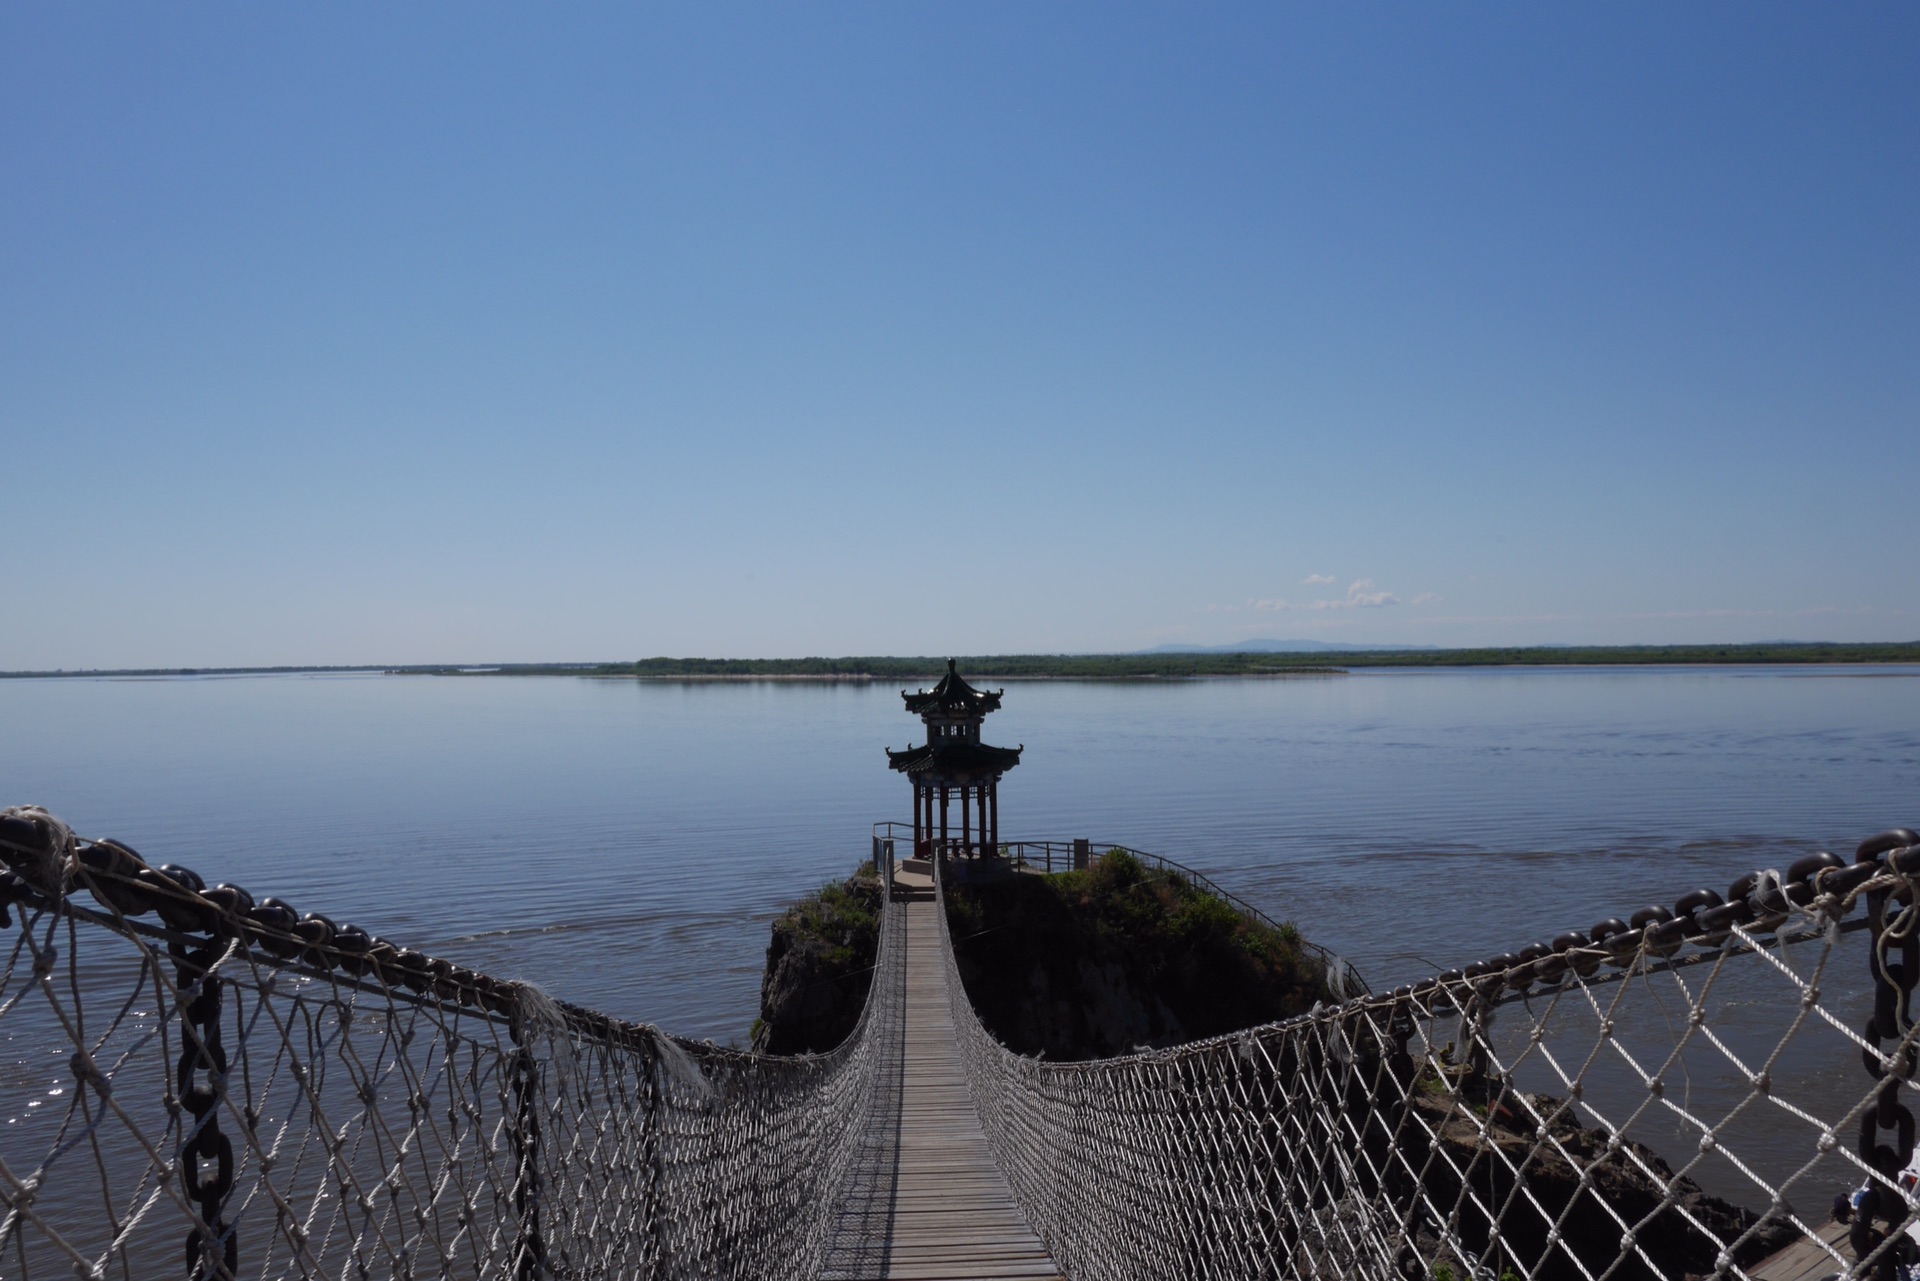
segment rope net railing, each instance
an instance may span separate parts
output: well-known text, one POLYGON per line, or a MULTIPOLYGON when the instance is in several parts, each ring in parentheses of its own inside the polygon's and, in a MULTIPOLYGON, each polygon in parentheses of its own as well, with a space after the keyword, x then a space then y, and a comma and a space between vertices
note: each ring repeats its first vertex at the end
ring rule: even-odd
MULTIPOLYGON (((857 1031, 830 1054, 775 1059, 679 1040, 405 948, 176 867, 154 868, 121 844, 81 840, 43 811, 0 813, 0 1276, 15 1278, 869 1276, 888 1227, 881 1206, 902 1088, 902 912, 886 907, 874 979, 857 1031)), ((1067 1277, 1759 1278, 1901 1277, 1920 1254, 1914 1187, 1915 980, 1920 978, 1920 838, 1902 829, 1862 843, 1851 863, 1825 854, 1515 951, 1415 985, 1320 1007, 1298 1019, 1162 1051, 1082 1063, 1025 1060, 1003 1049, 975 1017, 946 947, 958 1047, 989 1142, 1024 1210, 1067 1277)))
POLYGON ((1825 853, 1737 880, 1725 895, 1708 889, 1413 985, 1328 1005, 1289 1021, 1154 1052, 1079 1063, 1017 1057, 982 1025, 968 1001, 949 941, 946 963, 960 1053, 987 1138, 1023 1210, 1065 1274, 1077 1281, 1146 1278, 1757 1278, 1761 1281, 1920 1275, 1912 1111, 1917 1035, 1909 1001, 1920 967, 1920 838, 1904 828, 1863 842, 1851 863, 1825 853))
MULTIPOLYGON (((43 810, 0 813, 0 1100, 0 1275, 9 1278, 501 1278, 790 1277, 816 1274, 828 1254, 837 1198, 856 1175, 876 1091, 896 1091, 901 984, 875 981, 856 1032, 830 1054, 776 1059, 690 1042, 550 999, 531 985, 498 980, 225 884, 211 889, 184 867, 153 867, 116 842, 80 840, 43 810)), ((900 911, 884 909, 877 973, 898 967, 900 911)))

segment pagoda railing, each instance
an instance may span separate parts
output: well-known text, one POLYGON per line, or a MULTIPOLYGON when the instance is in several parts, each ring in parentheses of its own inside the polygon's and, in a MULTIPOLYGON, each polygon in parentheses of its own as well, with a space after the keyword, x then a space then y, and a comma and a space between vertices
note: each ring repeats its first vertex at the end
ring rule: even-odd
MULTIPOLYGON (((1297 930, 1276 920, 1244 898, 1225 889, 1206 874, 1172 859, 1116 842, 1084 840, 1020 840, 999 842, 995 855, 1013 866, 1051 875, 1086 866, 1090 860, 1110 852, 1122 852, 1159 871, 1180 878, 1193 887, 1228 904, 1247 917, 1276 932, 1297 934, 1297 930)), ((1330 994, 1342 998, 1364 995, 1371 990, 1358 970, 1337 953, 1301 937, 1298 944, 1324 965, 1330 994)), ((890 840, 898 858, 912 851, 912 824, 893 821, 874 823, 876 857, 883 850, 882 841, 890 840)), ((960 841, 948 842, 955 855, 961 852, 960 841)), ((941 842, 933 841, 934 852, 941 852, 941 842)))

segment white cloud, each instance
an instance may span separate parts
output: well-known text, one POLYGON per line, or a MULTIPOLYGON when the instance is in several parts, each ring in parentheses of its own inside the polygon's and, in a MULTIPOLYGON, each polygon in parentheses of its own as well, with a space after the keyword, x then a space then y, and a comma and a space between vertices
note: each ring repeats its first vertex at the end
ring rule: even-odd
MULTIPOLYGON (((1394 593, 1379 589, 1372 579, 1357 579, 1350 583, 1344 597, 1297 602, 1282 598, 1247 598, 1243 606, 1207 606, 1208 613, 1226 613, 1244 609, 1257 612, 1338 611, 1396 606, 1403 602, 1394 593)), ((1413 604, 1428 604, 1440 601, 1441 597, 1433 593, 1423 593, 1413 599, 1413 604)), ((1333 576, 1314 574, 1305 579, 1307 583, 1321 585, 1334 583, 1333 576)))
POLYGON ((1335 576, 1312 573, 1302 580, 1303 584, 1311 586, 1318 585, 1332 585, 1337 581, 1335 576))
POLYGON ((1313 601, 1310 607, 1316 610, 1332 610, 1362 608, 1372 608, 1400 604, 1398 598, 1392 593, 1377 589, 1373 581, 1369 579, 1359 579, 1351 583, 1344 599, 1313 601))

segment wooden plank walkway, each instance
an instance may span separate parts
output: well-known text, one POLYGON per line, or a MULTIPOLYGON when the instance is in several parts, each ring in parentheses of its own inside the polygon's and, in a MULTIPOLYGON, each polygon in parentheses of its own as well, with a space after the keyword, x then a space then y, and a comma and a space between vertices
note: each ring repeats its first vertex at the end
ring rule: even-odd
POLYGON ((875 1152, 892 1170, 872 1171, 856 1184, 856 1194, 869 1198, 868 1205, 843 1207, 842 1222, 868 1224, 877 1248, 841 1250, 829 1264, 829 1276, 917 1281, 1056 1281, 1061 1276, 1018 1208, 988 1148, 962 1073, 948 997, 935 903, 917 897, 896 906, 906 914, 905 1012, 898 1111, 890 1153, 875 1152))
MULTIPOLYGON (((831 1246, 824 1276, 834 1281, 1060 1281, 1061 1275, 1021 1213, 988 1148, 960 1067, 930 876, 911 863, 895 879, 906 900, 896 907, 905 914, 904 1034, 896 1038, 897 1069, 887 1099, 870 1127, 864 1158, 838 1214, 838 1240, 831 1246)), ((1801 1240, 1749 1269, 1754 1281, 1824 1281, 1838 1274, 1822 1243, 1850 1258, 1844 1225, 1829 1223, 1818 1229, 1818 1240, 1801 1240)))
MULTIPOLYGON (((1803 1238, 1748 1270, 1754 1281, 1820 1281, 1840 1274, 1842 1268, 1816 1241, 1803 1238)), ((1848 1229, 1845 1225, 1829 1222, 1818 1229, 1819 1240, 1840 1253, 1848 1261, 1853 1257, 1847 1242, 1848 1229)))

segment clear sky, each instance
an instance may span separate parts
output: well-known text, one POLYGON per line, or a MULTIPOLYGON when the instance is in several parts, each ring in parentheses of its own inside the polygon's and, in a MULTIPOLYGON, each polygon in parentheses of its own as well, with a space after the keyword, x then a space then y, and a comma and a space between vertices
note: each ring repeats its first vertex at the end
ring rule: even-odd
POLYGON ((0 668, 1120 650, 1273 636, 1421 644, 1920 638, 1920 6, 1907 4, 1305 5, 69 5, 0 6, 0 532, 0 668))

